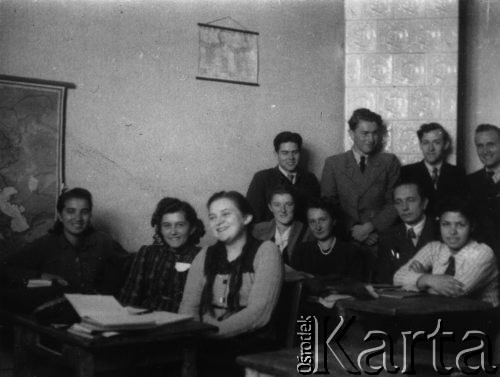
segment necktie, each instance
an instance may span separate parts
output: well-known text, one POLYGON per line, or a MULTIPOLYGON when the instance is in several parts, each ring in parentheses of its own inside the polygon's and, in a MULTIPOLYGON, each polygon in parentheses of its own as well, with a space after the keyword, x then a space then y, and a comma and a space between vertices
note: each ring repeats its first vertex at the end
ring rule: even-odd
POLYGON ((414 244, 416 243, 416 239, 417 237, 415 233, 413 228, 411 226, 407 231, 407 238, 414 244))
POLYGON ((432 171, 432 180, 435 190, 437 187, 437 185, 439 177, 438 171, 439 172, 438 168, 434 167, 432 171))
POLYGON ((359 168, 360 166, 361 173, 364 173, 366 166, 366 158, 365 156, 361 156, 360 159, 359 168))
POLYGON ((294 184, 295 182, 294 183, 295 175, 293 174, 288 174, 287 176, 291 183, 294 184))
POLYGON ((454 276, 455 274, 455 261, 454 256, 450 256, 448 263, 447 270, 446 268, 445 274, 447 275, 454 276))
POLYGON ((490 170, 486 171, 486 173, 489 179, 492 183, 495 183, 494 178, 493 179, 495 172, 493 171, 490 170))

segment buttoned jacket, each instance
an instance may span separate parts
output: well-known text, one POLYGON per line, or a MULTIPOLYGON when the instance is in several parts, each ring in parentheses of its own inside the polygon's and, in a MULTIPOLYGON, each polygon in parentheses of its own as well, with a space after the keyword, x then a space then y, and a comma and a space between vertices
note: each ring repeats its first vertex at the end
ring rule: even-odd
POLYGON ((399 178, 400 164, 396 156, 392 154, 380 152, 369 156, 364 174, 362 173, 355 159, 352 150, 326 158, 321 180, 321 187, 322 195, 330 198, 343 210, 345 224, 348 230, 354 225, 368 222, 372 222, 377 231, 383 231, 392 225, 397 217, 397 213, 393 205, 393 188, 399 178))

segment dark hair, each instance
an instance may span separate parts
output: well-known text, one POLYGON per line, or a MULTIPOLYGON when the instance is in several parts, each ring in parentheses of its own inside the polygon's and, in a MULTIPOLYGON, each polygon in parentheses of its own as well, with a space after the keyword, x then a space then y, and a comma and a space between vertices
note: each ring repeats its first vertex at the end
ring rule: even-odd
POLYGON ((407 185, 415 185, 417 189, 417 192, 422 200, 427 199, 428 199, 428 197, 424 191, 421 184, 420 185, 419 181, 413 178, 406 178, 399 180, 395 185, 393 191, 393 197, 394 197, 396 189, 402 186, 407 185))
POLYGON ((478 133, 491 131, 496 132, 499 137, 500 137, 500 128, 492 124, 481 124, 479 125, 478 125, 475 131, 476 135, 478 133))
POLYGON ((292 187, 294 186, 286 185, 280 185, 282 184, 275 186, 275 188, 268 193, 267 198, 267 203, 271 204, 272 200, 275 195, 282 195, 287 194, 291 196, 295 204, 296 202, 297 204, 297 195, 296 190, 292 187))
POLYGON ((303 141, 301 136, 300 134, 288 131, 283 131, 276 135, 273 141, 275 151, 278 152, 281 145, 281 144, 285 143, 290 142, 297 144, 299 150, 301 150, 303 141))
POLYGON ((253 216, 254 214, 253 209, 247 199, 240 193, 236 191, 219 191, 221 192, 214 193, 209 199, 207 203, 207 208, 209 208, 212 203, 217 200, 222 199, 226 199, 231 200, 243 215, 249 215, 253 216))
POLYGON ((423 123, 417 131, 417 135, 419 139, 420 142, 425 134, 428 133, 432 131, 441 131, 443 136, 443 140, 445 144, 448 143, 448 148, 452 147, 451 146, 451 139, 449 134, 447 130, 440 124, 436 122, 433 122, 429 123, 423 123))
POLYGON ((328 213, 332 218, 335 221, 338 217, 338 210, 334 204, 333 204, 329 198, 325 197, 320 197, 322 198, 311 198, 308 202, 306 206, 306 213, 311 209, 321 209, 328 213))
POLYGON ((472 236, 473 232, 475 237, 476 223, 476 216, 474 208, 471 200, 467 197, 457 195, 453 195, 444 199, 439 203, 437 214, 440 220, 445 212, 455 212, 459 213, 466 218, 471 226, 472 231, 471 234, 472 236))
POLYGON ((186 220, 194 230, 194 232, 188 236, 187 242, 197 245, 202 237, 205 233, 205 228, 203 223, 197 216, 196 212, 190 204, 177 198, 165 197, 159 201, 153 214, 151 220, 151 226, 155 228, 155 234, 165 242, 161 233, 161 223, 164 215, 171 213, 181 212, 185 215, 186 220))
MULTIPOLYGON (((200 316, 207 310, 213 313, 212 305, 213 293, 213 285, 215 280, 217 265, 221 259, 217 253, 221 253, 225 246, 221 241, 208 248, 206 256, 204 269, 205 275, 205 282, 200 301, 200 316)), ((240 255, 232 264, 230 275, 228 281, 228 306, 230 310, 234 310, 235 306, 239 305, 239 293, 242 283, 242 263, 250 251, 250 246, 255 240, 251 235, 250 223, 247 227, 247 241, 242 250, 240 255)), ((231 200, 243 215, 253 215, 253 210, 247 199, 240 193, 236 191, 222 191, 214 194, 210 197, 207 203, 208 209, 212 203, 220 199, 226 199, 231 200)))
MULTIPOLYGON (((92 194, 86 189, 77 187, 69 190, 63 190, 59 196, 57 200, 56 208, 58 213, 61 214, 65 207, 67 201, 71 199, 81 199, 86 200, 89 206, 91 212, 93 207, 92 194)), ((61 234, 64 228, 62 223, 58 218, 49 232, 49 233, 54 234, 61 234)), ((93 231, 93 228, 91 226, 86 230, 89 232, 93 231)), ((88 234, 85 231, 84 234, 88 234)))
POLYGON ((366 108, 357 108, 352 114, 348 122, 350 130, 355 131, 358 125, 362 121, 370 122, 374 122, 377 124, 379 132, 383 135, 385 135, 386 128, 381 116, 378 114, 366 108))

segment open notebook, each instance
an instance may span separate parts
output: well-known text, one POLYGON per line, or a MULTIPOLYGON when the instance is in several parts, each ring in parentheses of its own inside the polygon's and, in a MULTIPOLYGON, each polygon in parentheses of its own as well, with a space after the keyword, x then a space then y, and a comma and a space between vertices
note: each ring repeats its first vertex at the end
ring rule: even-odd
POLYGON ((105 331, 117 330, 128 330, 150 328, 180 322, 191 319, 191 316, 161 311, 152 311, 129 310, 121 305, 113 296, 101 295, 65 294, 66 299, 69 301, 81 319, 82 323, 91 325, 93 328, 105 331))

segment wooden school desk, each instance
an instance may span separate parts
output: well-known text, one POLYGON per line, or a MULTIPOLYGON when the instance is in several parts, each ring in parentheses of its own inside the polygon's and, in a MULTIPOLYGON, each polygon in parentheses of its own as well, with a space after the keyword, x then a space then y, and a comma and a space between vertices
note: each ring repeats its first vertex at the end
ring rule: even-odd
POLYGON ((497 326, 494 322, 498 321, 494 310, 490 304, 483 301, 466 298, 455 298, 426 294, 420 296, 401 298, 382 298, 370 300, 342 300, 337 303, 338 313, 346 318, 356 317, 354 322, 358 324, 364 331, 375 330, 382 330, 391 335, 393 340, 397 343, 402 341, 402 331, 424 331, 428 335, 436 331, 443 332, 453 332, 457 343, 445 346, 447 352, 455 353, 464 347, 460 341, 467 331, 472 330, 481 331, 490 336, 497 326))
POLYGON ((0 317, 5 323, 14 327, 14 377, 25 377, 32 376, 33 356, 37 355, 56 364, 73 368, 77 377, 92 377, 97 373, 104 371, 119 370, 130 370, 137 367, 163 365, 169 362, 182 361, 182 377, 193 377, 197 375, 196 362, 196 344, 199 339, 217 329, 213 326, 191 320, 146 330, 128 332, 107 338, 103 337, 98 337, 91 339, 69 333, 64 329, 59 329, 41 324, 30 316, 0 310, 0 317))
POLYGON ((454 298, 442 296, 425 294, 417 296, 402 298, 388 298, 382 297, 377 299, 367 300, 340 300, 337 304, 340 310, 352 312, 351 313, 380 315, 389 317, 408 316, 406 315, 416 316, 434 314, 483 312, 492 308, 491 305, 483 301, 465 298, 454 298))

